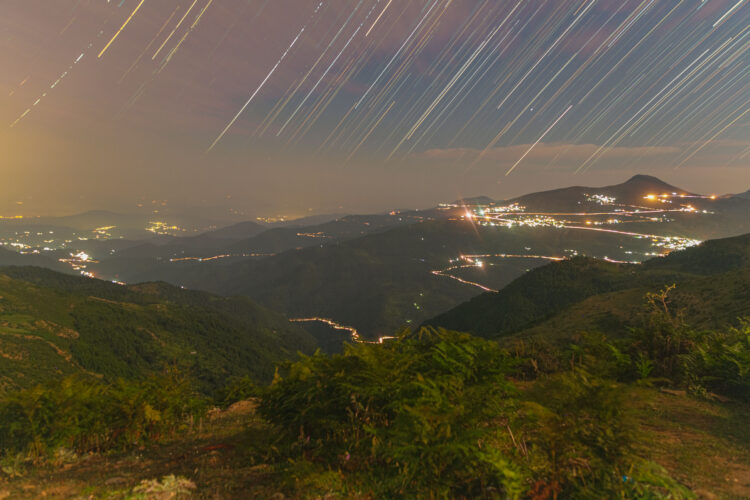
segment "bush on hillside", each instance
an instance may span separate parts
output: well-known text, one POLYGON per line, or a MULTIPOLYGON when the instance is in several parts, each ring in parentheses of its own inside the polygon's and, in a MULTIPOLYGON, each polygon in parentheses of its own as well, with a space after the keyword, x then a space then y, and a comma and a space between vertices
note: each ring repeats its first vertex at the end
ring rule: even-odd
POLYGON ((404 334, 384 345, 361 344, 348 347, 343 355, 316 354, 285 366, 284 373, 261 396, 260 411, 265 418, 276 425, 281 436, 276 446, 288 475, 296 477, 299 484, 310 484, 316 465, 324 470, 317 477, 339 477, 342 472, 361 490, 383 498, 587 498, 603 497, 642 498, 677 491, 676 486, 635 452, 640 435, 625 407, 625 387, 577 368, 552 375, 543 375, 526 391, 520 391, 507 379, 516 363, 494 343, 460 333, 424 328, 413 334, 404 334))
POLYGON ((683 320, 679 311, 671 311, 669 293, 675 286, 670 286, 659 292, 647 294, 647 314, 643 326, 633 329, 629 337, 620 342, 621 348, 628 353, 632 361, 628 376, 642 378, 648 371, 648 376, 665 379, 674 385, 680 386, 698 394, 712 392, 750 402, 750 320, 740 320, 740 327, 711 331, 697 331, 683 320))
POLYGON ((260 395, 262 388, 248 375, 243 377, 235 377, 229 380, 228 384, 217 394, 216 401, 220 407, 225 408, 240 401, 244 401, 256 398, 260 395))
POLYGON ((347 347, 345 354, 330 356, 318 354, 304 358, 286 367, 287 376, 276 380, 262 398, 260 410, 264 417, 277 424, 284 438, 283 445, 291 456, 358 473, 378 495, 416 497, 478 497, 493 491, 504 496, 517 496, 523 488, 518 470, 502 453, 498 442, 509 439, 502 426, 490 425, 497 419, 507 418, 516 402, 514 387, 505 379, 511 365, 495 344, 463 334, 424 328, 412 335, 402 334, 399 338, 384 345, 361 344, 347 347))
POLYGON ((670 286, 658 292, 648 293, 641 324, 631 329, 629 335, 623 338, 611 340, 605 334, 585 332, 574 336, 568 347, 561 347, 539 338, 517 340, 508 347, 509 354, 519 362, 513 376, 532 380, 542 376, 576 368, 580 368, 599 377, 626 382, 637 382, 649 384, 664 384, 687 389, 696 394, 705 394, 711 392, 745 401, 750 401, 750 319, 739 320, 739 326, 718 330, 698 331, 684 321, 680 312, 671 310, 669 293, 675 288, 670 286))
POLYGON ((524 442, 523 448, 534 483, 532 490, 534 498, 556 497, 561 494, 571 498, 594 498, 607 492, 610 497, 626 495, 630 487, 623 480, 637 461, 635 447, 639 434, 634 420, 624 406, 624 388, 616 383, 598 378, 580 368, 541 379, 530 390, 519 423, 518 439, 524 442))
POLYGON ((693 351, 686 358, 689 386, 695 388, 702 388, 731 397, 750 402, 750 319, 745 319, 738 328, 731 328, 722 332, 708 332, 703 335, 693 351))
POLYGON ((204 415, 206 408, 205 401, 194 392, 192 382, 173 370, 143 381, 119 380, 111 384, 79 376, 68 377, 57 383, 9 394, 0 400, 0 447, 6 454, 27 453, 35 457, 41 457, 61 448, 68 448, 80 453, 126 448, 160 440, 193 424, 204 415))

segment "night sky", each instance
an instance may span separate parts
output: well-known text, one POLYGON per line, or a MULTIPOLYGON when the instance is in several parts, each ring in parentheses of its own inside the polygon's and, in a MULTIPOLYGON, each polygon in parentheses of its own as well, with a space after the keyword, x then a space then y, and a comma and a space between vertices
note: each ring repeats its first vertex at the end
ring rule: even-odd
POLYGON ((0 149, 2 156, 0 215, 60 214, 95 208, 127 211, 145 200, 165 200, 172 206, 227 206, 255 215, 372 211, 396 207, 418 207, 480 194, 501 198, 552 187, 617 183, 636 173, 648 173, 696 192, 735 192, 750 189, 750 0, 128 0, 4 0, 0 5, 0 149))

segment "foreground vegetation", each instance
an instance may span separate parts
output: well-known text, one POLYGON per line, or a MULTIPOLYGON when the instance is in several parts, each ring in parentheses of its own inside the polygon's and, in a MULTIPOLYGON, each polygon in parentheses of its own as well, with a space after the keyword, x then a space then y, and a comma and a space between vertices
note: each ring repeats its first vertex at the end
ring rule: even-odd
MULTIPOLYGON (((282 498, 281 494, 289 498, 358 498, 343 488, 349 473, 343 470, 329 471, 297 463, 283 467, 267 459, 270 424, 256 414, 253 403, 240 402, 223 411, 210 413, 205 422, 192 433, 141 449, 118 453, 57 456, 46 464, 34 465, 29 462, 5 460, 1 465, 1 470, 16 474, 11 478, 3 471, 0 483, 0 498, 138 498, 133 490, 145 482, 153 486, 157 482, 166 490, 180 480, 192 482, 197 488, 190 490, 196 498, 282 498)), ((750 417, 750 409, 740 405, 728 405, 678 394, 668 394, 652 388, 639 387, 627 390, 626 404, 646 442, 644 453, 666 469, 672 477, 687 486, 701 498, 747 498, 750 494, 750 434, 744 424, 750 417)), ((362 494, 359 498, 375 498, 362 494)))
POLYGON ((695 331, 670 309, 670 288, 648 295, 644 322, 627 337, 610 340, 601 335, 582 335, 563 348, 556 343, 520 342, 505 346, 469 335, 430 328, 401 332, 393 342, 347 346, 343 354, 329 356, 319 353, 280 365, 270 386, 258 386, 249 377, 234 380, 213 402, 230 410, 206 412, 210 401, 175 370, 147 380, 106 382, 88 377, 68 378, 59 383, 8 394, 0 400, 0 444, 5 452, 0 492, 17 493, 37 480, 52 491, 64 482, 67 496, 72 489, 121 498, 136 498, 167 491, 215 497, 269 497, 278 494, 302 498, 615 498, 691 498, 713 492, 728 497, 750 495, 750 433, 741 423, 750 417, 750 324, 718 331, 695 331))
POLYGON ((638 430, 624 403, 624 390, 614 382, 602 379, 580 368, 545 378, 526 390, 519 390, 508 378, 513 372, 513 359, 490 342, 452 332, 423 329, 415 334, 405 334, 387 346, 361 345, 350 348, 344 356, 311 356, 289 366, 287 377, 278 380, 262 395, 260 414, 277 425, 281 436, 276 447, 293 477, 301 465, 319 472, 345 471, 346 482, 340 486, 347 495, 364 492, 378 497, 471 498, 538 498, 661 495, 688 496, 688 492, 668 477, 661 468, 638 453, 638 430))
POLYGON ((39 459, 64 449, 77 454, 126 449, 158 441, 178 432, 190 429, 205 416, 207 401, 196 392, 190 381, 174 371, 169 371, 163 375, 146 380, 129 382, 121 379, 111 384, 75 376, 69 377, 58 383, 9 394, 0 402, 0 448, 9 456, 25 455, 33 459, 39 459))

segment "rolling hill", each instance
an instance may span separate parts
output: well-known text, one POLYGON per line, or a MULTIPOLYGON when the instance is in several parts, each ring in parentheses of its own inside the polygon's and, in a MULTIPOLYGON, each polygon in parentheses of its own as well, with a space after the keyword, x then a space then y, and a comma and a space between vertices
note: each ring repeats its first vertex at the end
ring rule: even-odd
MULTIPOLYGON (((667 219, 661 222, 658 234, 669 234, 701 239, 720 238, 750 233, 750 200, 740 197, 720 197, 697 194, 669 184, 655 177, 646 175, 636 175, 623 183, 604 187, 592 187, 576 186, 533 193, 497 203, 502 204, 516 203, 531 212, 595 213, 607 208, 615 210, 638 206, 644 214, 651 210, 670 210, 667 219), (708 217, 696 216, 703 211, 708 217), (694 211, 679 211, 689 207, 694 211)), ((635 232, 654 232, 653 223, 628 223, 629 230, 635 232)))
POLYGON ((97 280, 71 276, 33 267, 0 267, 0 390, 26 387, 71 373, 82 372, 99 377, 141 378, 161 370, 169 363, 188 369, 199 381, 202 389, 209 392, 225 385, 229 377, 249 375, 259 380, 267 380, 272 376, 275 362, 292 357, 299 351, 311 352, 317 343, 308 333, 279 315, 243 297, 224 298, 206 293, 186 290, 162 283, 121 286, 97 280))
POLYGON ((426 324, 464 331, 491 338, 513 335, 542 335, 556 337, 583 330, 624 331, 643 309, 645 292, 656 291, 669 284, 676 284, 677 288, 672 295, 673 306, 684 314, 687 321, 698 327, 718 327, 733 323, 740 317, 750 315, 750 234, 737 237, 709 241, 699 246, 639 264, 616 264, 580 258, 554 263, 536 269, 495 293, 485 293, 426 322, 426 324))
POLYGON ((245 221, 203 233, 199 237, 211 239, 226 240, 234 241, 252 237, 265 231, 267 227, 258 223, 250 221, 245 221))
POLYGON ((17 252, 0 248, 0 267, 5 266, 35 266, 42 267, 62 272, 70 272, 70 267, 59 262, 55 259, 45 255, 29 254, 21 254, 17 252))
POLYGON ((470 281, 476 280, 497 290, 528 271, 545 263, 545 259, 523 256, 527 253, 542 256, 565 256, 564 249, 574 249, 583 254, 603 257, 628 245, 646 252, 651 248, 651 241, 613 233, 598 233, 568 229, 519 227, 502 229, 478 226, 466 221, 439 220, 399 227, 340 243, 289 251, 264 259, 251 259, 225 264, 220 261, 171 263, 160 267, 154 276, 152 268, 145 275, 131 274, 125 281, 161 280, 187 287, 229 295, 246 295, 268 307, 294 317, 325 317, 356 328, 367 337, 374 338, 391 333, 405 324, 416 324, 482 292, 476 285, 459 282, 456 278, 470 281), (509 254, 508 258, 489 259, 486 266, 455 269, 450 276, 433 274, 452 266, 451 261, 463 255, 498 254, 509 254))
POLYGON ((614 198, 613 203, 633 205, 657 206, 658 200, 650 200, 645 197, 651 194, 675 193, 695 196, 695 194, 669 184, 655 177, 646 175, 636 175, 620 184, 601 187, 593 187, 575 186, 527 194, 507 201, 519 203, 531 210, 558 211, 577 211, 588 206, 596 206, 596 200, 591 200, 586 203, 584 201, 588 195, 599 194, 614 198))
MULTIPOLYGON (((582 332, 601 332, 612 338, 627 335, 630 327, 638 326, 645 313, 644 298, 647 293, 657 291, 655 287, 641 286, 641 287, 600 294, 587 298, 564 309, 538 324, 521 330, 513 335, 518 338, 538 337, 551 341, 568 341, 571 336, 582 332)), ((677 287, 669 293, 669 308, 681 316, 690 326, 700 329, 723 329, 730 325, 736 326, 739 318, 750 318, 750 266, 740 270, 722 274, 676 280, 677 287)))

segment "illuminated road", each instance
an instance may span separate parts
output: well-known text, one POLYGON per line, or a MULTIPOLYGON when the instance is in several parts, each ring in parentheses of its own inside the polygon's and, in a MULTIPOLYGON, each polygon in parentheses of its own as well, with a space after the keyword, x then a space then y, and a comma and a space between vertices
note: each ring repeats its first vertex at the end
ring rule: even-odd
POLYGON ((290 322, 297 322, 301 323, 308 322, 316 322, 323 323, 334 329, 349 332, 350 337, 353 342, 357 343, 380 344, 384 343, 384 341, 395 338, 391 336, 385 336, 379 337, 377 341, 371 341, 363 340, 356 329, 353 327, 343 325, 331 319, 318 317, 310 317, 308 318, 297 318, 289 319, 290 322))
POLYGON ((498 254, 486 254, 462 255, 458 258, 467 264, 454 265, 443 269, 431 271, 433 275, 446 277, 457 281, 461 283, 479 288, 484 291, 491 292, 497 292, 498 290, 493 289, 479 283, 463 279, 450 273, 450 272, 458 269, 475 268, 483 268, 485 264, 481 259, 496 258, 536 259, 552 261, 560 261, 566 259, 563 257, 558 257, 534 255, 521 255, 500 253, 498 254))
POLYGON ((496 292, 497 290, 487 287, 476 282, 469 281, 448 273, 451 271, 462 268, 468 268, 481 267, 481 266, 469 264, 470 265, 466 265, 454 266, 441 270, 435 270, 431 271, 433 275, 446 277, 457 281, 461 283, 476 287, 488 292, 496 292))
POLYGON ((224 254, 206 257, 190 257, 170 258, 169 261, 172 262, 186 262, 190 261, 199 262, 205 262, 222 259, 234 257, 264 257, 273 256, 277 254, 271 253, 244 253, 242 254, 224 254))

